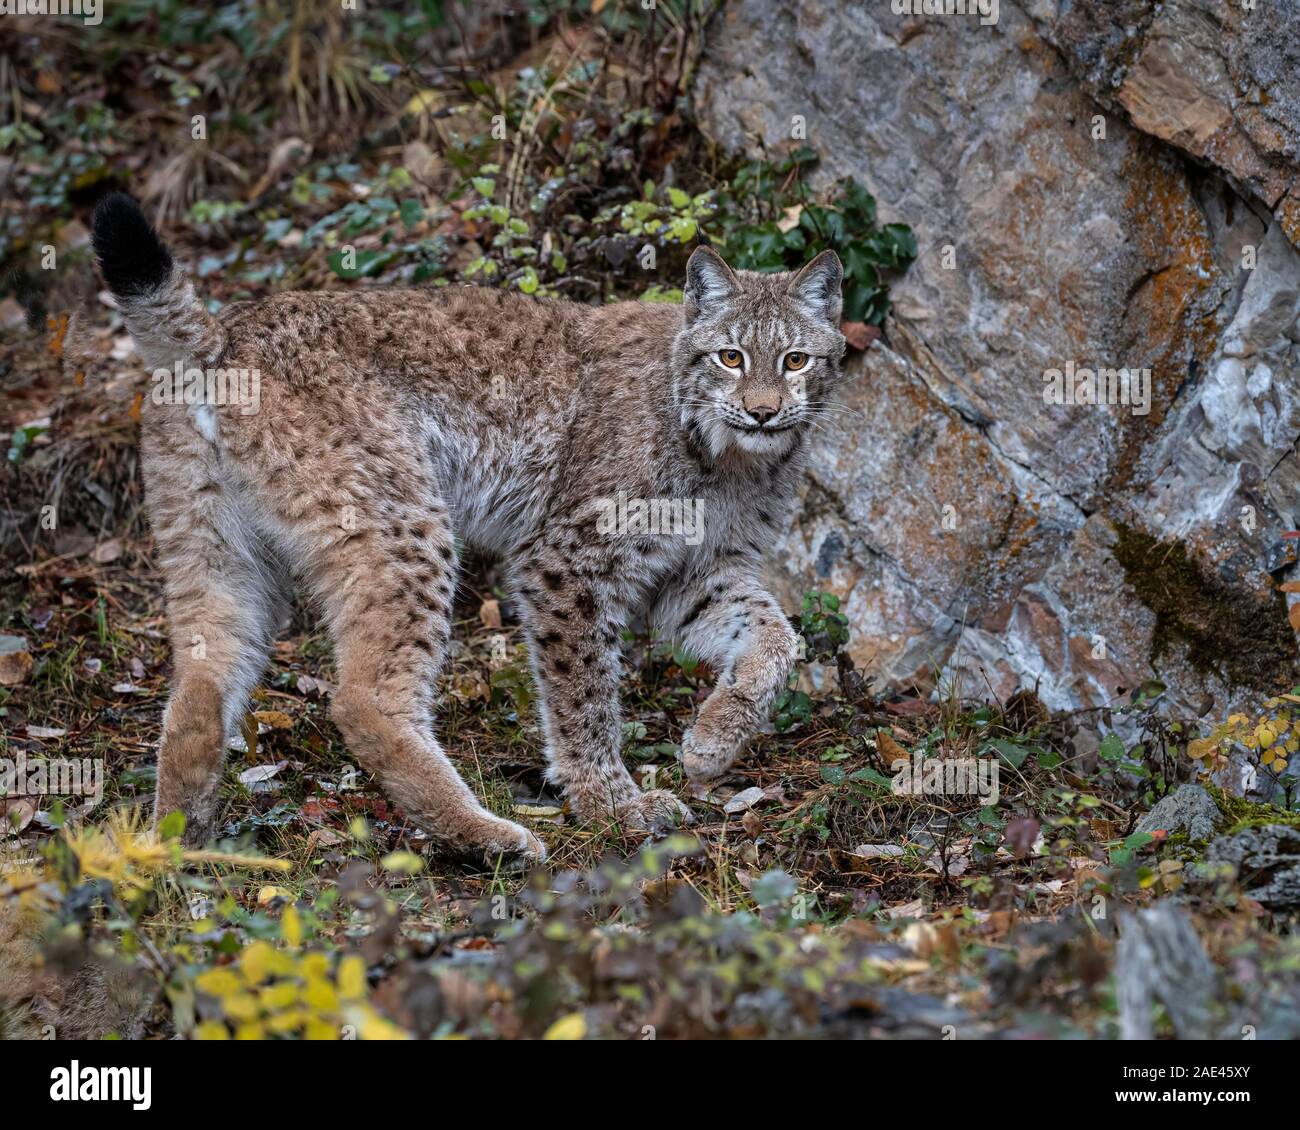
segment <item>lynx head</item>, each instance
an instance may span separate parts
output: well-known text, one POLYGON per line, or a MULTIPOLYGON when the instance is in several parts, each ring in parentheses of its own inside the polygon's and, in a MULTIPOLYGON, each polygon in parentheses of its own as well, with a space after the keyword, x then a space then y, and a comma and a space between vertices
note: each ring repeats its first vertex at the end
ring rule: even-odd
POLYGON ((673 348, 674 390, 683 426, 697 435, 716 458, 732 447, 761 457, 785 454, 815 417, 837 379, 846 341, 839 331, 843 269, 835 251, 825 250, 798 271, 769 274, 732 270, 713 249, 701 245, 687 263, 683 303, 684 321, 673 348))

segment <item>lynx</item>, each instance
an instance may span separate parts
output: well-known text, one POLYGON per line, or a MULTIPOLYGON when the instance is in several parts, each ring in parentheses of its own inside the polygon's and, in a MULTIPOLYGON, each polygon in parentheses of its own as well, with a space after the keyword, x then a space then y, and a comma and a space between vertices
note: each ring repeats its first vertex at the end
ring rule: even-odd
POLYGON ((729 769, 785 684, 796 657, 796 636, 781 608, 760 582, 762 559, 793 500, 813 423, 836 383, 846 342, 839 331, 842 264, 827 250, 796 273, 762 274, 732 269, 705 245, 688 259, 682 304, 624 302, 598 307, 471 287, 283 294, 229 305, 213 318, 135 203, 119 193, 97 207, 92 234, 102 272, 149 370, 213 369, 256 375, 257 405, 167 395, 148 397, 142 423, 142 464, 169 619, 175 666, 159 755, 155 819, 180 809, 190 843, 213 832, 224 749, 258 681, 295 582, 320 610, 333 642, 339 683, 330 712, 351 752, 412 821, 445 851, 522 866, 546 857, 536 834, 485 809, 456 772, 433 733, 434 688, 448 644, 459 553, 467 545, 505 561, 537 685, 549 775, 578 820, 616 819, 636 830, 691 820, 690 810, 669 790, 641 791, 620 759, 621 631, 634 617, 710 664, 718 680, 680 745, 685 775, 706 780, 729 769))

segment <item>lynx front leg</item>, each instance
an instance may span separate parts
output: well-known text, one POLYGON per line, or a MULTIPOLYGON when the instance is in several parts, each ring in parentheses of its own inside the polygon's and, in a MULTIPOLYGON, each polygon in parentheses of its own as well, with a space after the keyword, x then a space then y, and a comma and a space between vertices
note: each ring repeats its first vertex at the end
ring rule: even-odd
POLYGON ((619 697, 621 617, 589 580, 557 567, 538 565, 521 569, 519 595, 525 618, 545 737, 550 780, 561 786, 577 818, 590 821, 612 817, 635 829, 654 828, 692 820, 689 809, 667 790, 640 791, 620 758, 621 728, 619 697))
POLYGON ((784 688, 798 653, 796 634, 776 600, 751 577, 713 577, 683 589, 658 614, 685 648, 718 668, 718 682, 682 741, 682 762, 691 779, 707 779, 723 773, 734 763, 753 731, 765 721, 776 697, 784 688))

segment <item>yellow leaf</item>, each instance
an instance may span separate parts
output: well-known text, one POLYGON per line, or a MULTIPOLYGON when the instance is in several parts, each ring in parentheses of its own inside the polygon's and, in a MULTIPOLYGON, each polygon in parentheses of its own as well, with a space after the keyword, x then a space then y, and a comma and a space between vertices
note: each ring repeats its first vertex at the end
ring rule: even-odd
POLYGON ((247 982, 252 985, 259 985, 274 975, 287 973, 292 967, 292 961, 267 942, 259 940, 246 947, 240 957, 240 965, 247 982))
POLYGON ((336 1040, 340 1038, 338 1027, 316 1017, 312 1017, 307 1020, 305 1027, 304 1037, 309 1040, 336 1040))
POLYGON ((248 1022, 238 1026, 235 1033, 235 1040, 240 1041, 257 1041, 267 1039, 267 1032, 259 1022, 248 1022))
POLYGON ((266 885, 259 890, 258 899, 259 905, 264 906, 268 905, 278 898, 285 898, 289 897, 289 893, 286 889, 272 885, 266 885))
POLYGON ((307 1020, 307 1013, 301 1009, 295 1008, 272 1014, 266 1019, 266 1026, 268 1030, 277 1034, 287 1034, 297 1032, 307 1020))
POLYGON ((324 953, 314 952, 303 955, 300 965, 300 973, 305 978, 326 978, 329 974, 329 959, 324 953))
POLYGON ((363 959, 356 955, 348 955, 340 960, 337 977, 339 993, 343 1000, 357 1000, 365 997, 367 990, 367 981, 365 963, 363 959))
POLYGON ((320 1013, 331 1013, 337 1010, 339 1002, 337 994, 333 986, 329 981, 322 979, 313 979, 308 981, 302 996, 303 1002, 310 1008, 320 1013))
POLYGON ((221 998, 229 997, 242 991, 243 986, 239 978, 229 969, 224 967, 206 971, 195 978, 196 987, 204 993, 221 998))
POLYGON ((238 1021, 251 1021, 257 1019, 260 1014, 260 1009, 257 999, 248 993, 240 992, 223 998, 222 1004, 224 1013, 228 1018, 238 1021))
POLYGON ((356 1025, 360 1037, 364 1040, 406 1040, 411 1038, 403 1029, 380 1016, 367 1006, 359 1014, 356 1008, 349 1011, 349 1017, 356 1025))
POLYGON ((551 1025, 543 1036, 543 1040, 583 1040, 587 1033, 587 1023, 582 1013, 572 1013, 556 1021, 551 1025))
POLYGON ((281 934, 287 945, 293 948, 297 948, 301 945, 303 934, 301 919, 296 907, 291 904, 285 908, 281 921, 281 934))
POLYGON ((293 718, 285 712, 272 710, 262 710, 255 712, 254 716, 257 722, 268 725, 273 729, 293 729, 293 718))
POLYGON ((396 851, 384 857, 381 861, 381 865, 386 871, 409 875, 414 875, 424 868, 424 860, 418 855, 409 851, 396 851))
POLYGON ((283 1012, 290 1009, 297 1004, 299 997, 299 989, 293 982, 280 982, 262 990, 259 996, 261 1003, 266 1010, 273 1012, 283 1012))
POLYGON ((194 1038, 198 1040, 230 1040, 229 1032, 225 1025, 216 1021, 204 1021, 197 1026, 194 1033, 194 1038))
POLYGON ((415 115, 427 113, 436 107, 441 93, 433 89, 422 89, 410 98, 406 104, 404 112, 409 115, 415 115))

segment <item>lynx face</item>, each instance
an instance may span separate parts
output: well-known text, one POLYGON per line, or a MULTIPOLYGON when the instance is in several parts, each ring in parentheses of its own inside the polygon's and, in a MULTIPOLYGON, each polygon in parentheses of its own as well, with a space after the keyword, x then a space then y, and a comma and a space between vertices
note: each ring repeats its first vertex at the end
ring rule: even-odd
POLYGON ((673 350, 675 392, 683 426, 701 437, 715 459, 731 447, 759 456, 781 456, 789 450, 819 411, 837 379, 846 342, 839 330, 842 270, 835 252, 825 251, 797 273, 764 274, 732 270, 711 248, 699 248, 689 260, 684 295, 684 323, 673 350))

